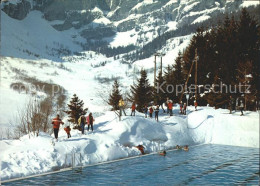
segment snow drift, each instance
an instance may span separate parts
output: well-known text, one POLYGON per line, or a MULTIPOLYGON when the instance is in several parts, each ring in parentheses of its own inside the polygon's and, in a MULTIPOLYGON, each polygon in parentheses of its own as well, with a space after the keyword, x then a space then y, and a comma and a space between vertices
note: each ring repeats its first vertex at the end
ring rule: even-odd
MULTIPOLYGON (((120 122, 113 112, 106 112, 106 114, 97 118, 94 127, 94 132, 87 132, 82 136, 79 131, 72 130, 72 138, 67 139, 65 131, 61 128, 59 134, 59 142, 52 143, 53 136, 43 133, 36 137, 30 137, 27 135, 17 140, 4 140, 0 141, 1 177, 2 180, 51 171, 57 168, 65 167, 66 155, 73 153, 82 154, 82 164, 85 165, 117 159, 132 156, 140 155, 140 153, 134 146, 141 144, 144 146, 147 153, 164 149, 172 148, 177 145, 190 145, 208 143, 252 147, 259 148, 259 114, 255 112, 245 112, 245 116, 240 117, 238 111, 232 115, 228 114, 228 110, 201 107, 198 111, 189 110, 187 116, 178 115, 178 107, 174 111, 175 115, 170 117, 162 113, 159 118, 159 122, 149 118, 144 118, 143 114, 139 113, 135 116, 124 116, 120 122)), ((126 113, 130 113, 129 109, 126 113)))

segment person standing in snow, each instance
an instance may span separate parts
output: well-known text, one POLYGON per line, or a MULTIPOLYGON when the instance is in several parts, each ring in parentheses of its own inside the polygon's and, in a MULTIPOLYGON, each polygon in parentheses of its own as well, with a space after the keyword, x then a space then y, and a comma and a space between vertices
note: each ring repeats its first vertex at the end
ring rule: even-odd
POLYGON ((236 112, 239 108, 239 104, 238 106, 239 102, 239 98, 236 99, 236 105, 235 110, 236 112))
POLYGON ((82 134, 84 134, 84 132, 86 121, 86 117, 83 115, 81 115, 78 120, 78 123, 81 128, 82 134))
POLYGON ((197 108, 198 104, 196 100, 194 101, 195 111, 197 111, 197 108))
POLYGON ((158 118, 159 110, 159 106, 158 104, 155 110, 155 119, 158 123, 158 118))
POLYGON ((119 104, 117 105, 119 105, 120 113, 120 118, 122 115, 122 111, 123 111, 126 117, 126 114, 124 110, 125 103, 124 102, 122 98, 119 100, 119 104))
POLYGON ((239 116, 243 116, 244 105, 242 100, 240 100, 240 104, 239 108, 240 106, 241 115, 239 116))
POLYGON ((173 110, 173 105, 172 100, 169 100, 168 103, 168 107, 170 115, 171 117, 173 115, 172 108, 173 110))
POLYGON ((180 105, 180 114, 183 114, 183 102, 181 100, 180 105))
POLYGON ((54 131, 54 135, 57 142, 58 140, 58 134, 60 126, 61 123, 63 125, 65 123, 61 121, 63 120, 61 120, 59 115, 57 115, 56 118, 55 117, 52 121, 54 131))
POLYGON ((70 132, 71 130, 70 126, 65 127, 64 129, 67 134, 68 138, 72 137, 71 136, 70 132))
POLYGON ((149 114, 151 119, 153 116, 152 117, 153 113, 153 108, 152 105, 149 109, 149 114))
POLYGON ((259 102, 255 96, 256 100, 255 104, 256 102, 256 111, 259 110, 259 102))
POLYGON ((169 107, 168 106, 169 100, 168 96, 165 103, 165 104, 167 108, 167 114, 169 114, 169 107))
POLYGON ((233 106, 234 102, 234 98, 233 100, 232 96, 230 96, 229 104, 229 108, 230 112, 229 114, 232 114, 233 106))
POLYGON ((132 111, 131 112, 131 117, 132 115, 133 113, 133 116, 135 116, 135 112, 136 106, 134 101, 131 107, 132 111))
POLYGON ((186 115, 186 111, 187 107, 186 103, 184 103, 183 110, 183 114, 186 115))
POLYGON ((143 109, 144 115, 145 113, 145 118, 147 118, 147 115, 148 109, 146 104, 143 109))
POLYGON ((91 112, 87 118, 88 128, 87 130, 89 131, 89 130, 90 125, 93 133, 93 124, 95 120, 94 119, 92 115, 92 114, 91 112))

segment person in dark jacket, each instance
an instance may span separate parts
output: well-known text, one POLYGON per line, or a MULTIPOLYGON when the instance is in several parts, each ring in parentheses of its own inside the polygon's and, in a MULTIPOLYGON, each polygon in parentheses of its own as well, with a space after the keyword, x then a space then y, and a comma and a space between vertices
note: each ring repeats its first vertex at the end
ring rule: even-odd
POLYGON ((81 115, 78 120, 78 124, 81 128, 82 134, 84 134, 84 132, 86 121, 86 117, 83 115, 81 115))
POLYGON ((55 138, 57 142, 58 140, 58 134, 60 126, 61 123, 63 126, 64 122, 61 121, 63 120, 61 120, 59 115, 57 115, 56 118, 55 117, 52 121, 54 132, 55 138))
POLYGON ((244 105, 242 100, 240 100, 240 104, 239 108, 240 106, 241 115, 239 116, 243 116, 244 114, 243 115, 244 105))
POLYGON ((183 102, 181 100, 180 105, 180 114, 183 114, 183 102))
POLYGON ((158 104, 155 110, 155 119, 158 123, 158 118, 159 110, 159 106, 158 104))
POLYGON ((143 109, 144 115, 145 113, 145 118, 147 118, 147 115, 148 109, 146 104, 143 109))
POLYGON ((86 130, 90 131, 89 130, 90 125, 93 133, 93 124, 95 120, 94 119, 92 115, 92 113, 90 113, 87 119, 88 123, 88 129, 86 130))
POLYGON ((233 107, 234 101, 234 97, 233 99, 231 95, 230 98, 229 103, 229 107, 230 113, 228 114, 232 114, 233 107))

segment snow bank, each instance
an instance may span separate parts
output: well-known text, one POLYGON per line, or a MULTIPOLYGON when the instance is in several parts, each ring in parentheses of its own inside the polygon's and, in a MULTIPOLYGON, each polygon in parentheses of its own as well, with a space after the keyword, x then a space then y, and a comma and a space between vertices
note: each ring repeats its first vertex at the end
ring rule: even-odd
POLYGON ((251 6, 256 6, 260 5, 260 2, 257 0, 253 0, 249 1, 243 1, 243 3, 239 6, 245 8, 251 6))
MULTIPOLYGON (((143 114, 137 113, 135 117, 127 116, 123 116, 120 122, 114 112, 106 112, 104 116, 97 117, 94 126, 94 132, 87 132, 82 136, 79 131, 72 130, 70 139, 67 139, 65 131, 61 128, 59 134, 59 142, 52 143, 53 136, 44 133, 40 133, 39 137, 35 137, 26 135, 18 140, 4 140, 0 141, 1 178, 2 180, 51 171, 65 166, 66 155, 73 153, 82 154, 82 163, 85 165, 122 158, 132 156, 140 155, 140 153, 134 146, 141 144, 145 147, 146 152, 158 151, 160 149, 164 149, 172 148, 177 145, 190 145, 208 143, 252 147, 259 148, 259 114, 255 112, 245 112, 245 116, 239 116, 239 111, 230 116, 229 111, 220 109, 216 110, 212 108, 200 107, 198 111, 194 111, 192 107, 188 107, 188 116, 178 115, 178 107, 175 107, 174 116, 170 117, 163 113, 160 114, 158 123, 154 119, 144 118, 143 114)), ((127 114, 130 115, 130 110, 126 110, 127 114)), ((69 159, 67 158, 67 164, 69 159)))
POLYGON ((255 112, 251 112, 247 111, 244 116, 240 117, 240 111, 233 114, 229 114, 229 111, 221 109, 215 110, 212 108, 205 108, 198 112, 194 112, 188 115, 188 127, 192 136, 194 141, 200 143, 207 143, 229 145, 237 146, 252 147, 259 148, 259 113, 255 112))

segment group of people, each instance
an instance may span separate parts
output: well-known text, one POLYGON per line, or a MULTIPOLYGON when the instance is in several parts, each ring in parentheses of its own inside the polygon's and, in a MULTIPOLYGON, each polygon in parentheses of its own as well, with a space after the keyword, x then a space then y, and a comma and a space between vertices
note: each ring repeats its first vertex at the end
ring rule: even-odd
MULTIPOLYGON (((158 123, 159 109, 159 105, 153 106, 153 105, 148 107, 147 104, 145 104, 142 110, 145 115, 145 119, 146 117, 147 119, 148 113, 150 118, 153 118, 153 112, 155 115, 155 119, 158 123)), ((168 98, 167 99, 165 103, 165 104, 167 108, 167 114, 170 114, 168 115, 173 116, 173 101, 168 98)), ((124 109, 125 108, 125 104, 122 98, 119 101, 118 105, 119 107, 119 112, 120 118, 124 112, 125 117, 126 115, 126 113, 124 109)), ((180 105, 180 114, 186 115, 187 106, 185 102, 183 105, 182 100, 179 105, 180 105)), ((131 108, 131 116, 135 116, 136 107, 136 103, 134 102, 133 101, 131 108)), ((198 104, 196 100, 194 101, 195 111, 197 111, 197 108, 198 104)))
MULTIPOLYGON (((92 131, 93 131, 93 125, 94 121, 95 121, 93 116, 91 112, 86 118, 85 115, 81 115, 78 120, 78 124, 80 127, 80 129, 83 135, 85 130, 85 126, 87 123, 88 127, 87 130, 89 131, 90 126, 92 131)), ((54 130, 54 134, 56 141, 58 141, 58 137, 59 129, 61 124, 64 125, 64 122, 61 120, 59 115, 58 115, 52 120, 53 130, 54 130)), ((70 132, 71 130, 70 126, 68 126, 64 128, 65 132, 67 133, 67 137, 70 138, 71 136, 70 132)))
POLYGON ((236 104, 235 104, 235 100, 231 95, 229 101, 229 106, 230 114, 232 114, 232 112, 234 109, 234 105, 235 105, 235 109, 238 109, 238 107, 241 113, 241 116, 245 115, 243 114, 244 108, 244 104, 242 100, 240 100, 240 104, 239 105, 239 101, 238 97, 236 100, 236 104))
POLYGON ((80 127, 82 134, 84 134, 85 128, 86 123, 88 126, 87 131, 89 131, 90 126, 92 131, 93 131, 93 125, 94 121, 95 121, 93 116, 92 113, 88 113, 90 114, 86 117, 85 115, 81 115, 78 120, 78 124, 80 127))

